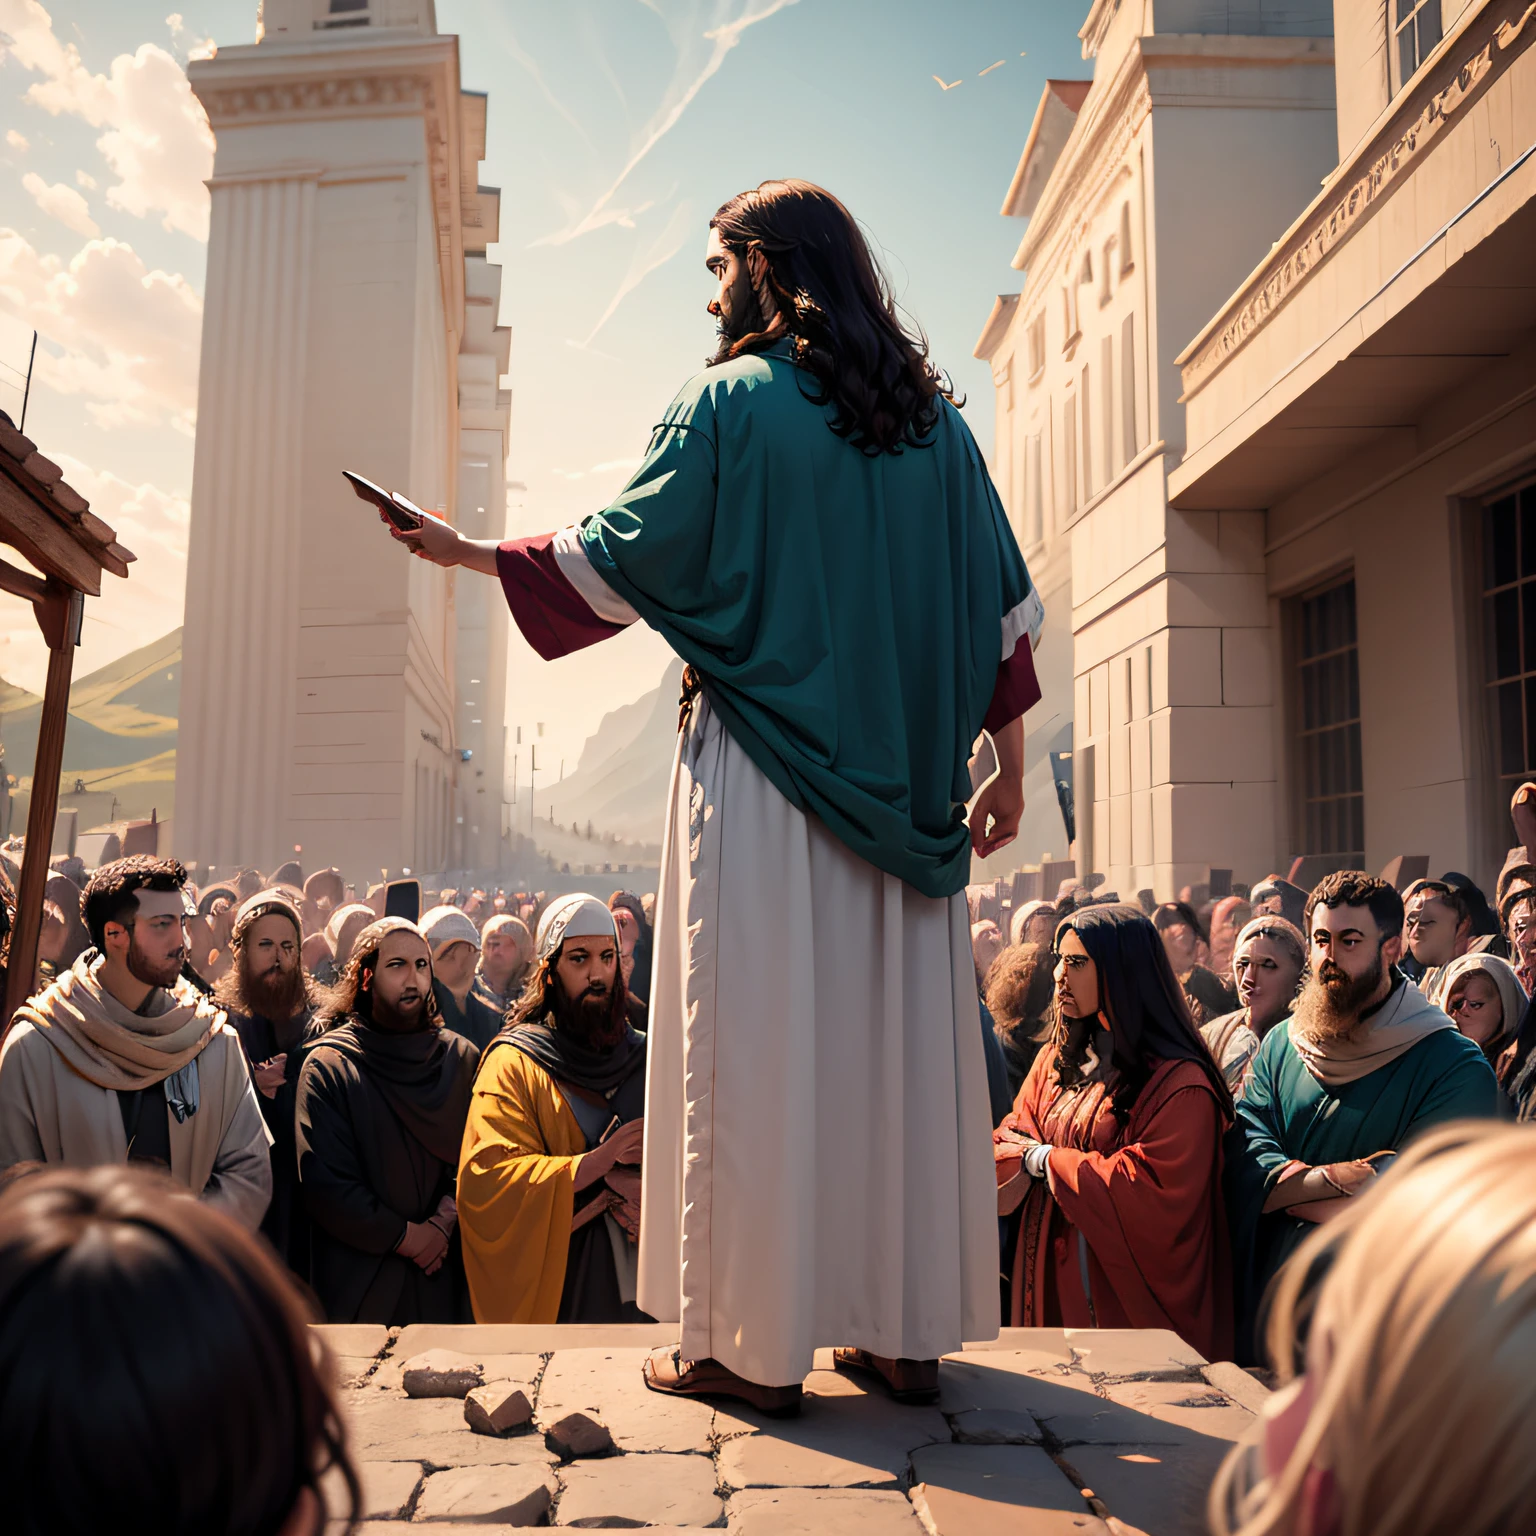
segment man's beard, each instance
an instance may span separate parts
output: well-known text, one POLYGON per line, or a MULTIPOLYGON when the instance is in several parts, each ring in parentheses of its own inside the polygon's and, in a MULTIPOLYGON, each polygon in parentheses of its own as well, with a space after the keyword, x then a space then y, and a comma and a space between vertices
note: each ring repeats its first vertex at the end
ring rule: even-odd
POLYGON ((186 954, 184 945, 158 965, 147 957, 138 944, 136 934, 130 931, 130 946, 127 957, 127 963, 130 973, 140 982, 151 987, 168 988, 172 987, 180 975, 186 954))
POLYGON ((1379 946, 1374 966, 1363 975, 1353 979, 1332 961, 1325 961, 1307 980, 1296 1000, 1293 1012, 1293 1024, 1304 1037, 1321 1042, 1349 1038, 1358 1028, 1360 1011, 1369 1004, 1383 979, 1386 964, 1379 946))
POLYGON ((1059 1079, 1064 1086, 1071 1086, 1092 1078, 1098 1071, 1101 1064, 1101 1053, 1109 1043, 1108 1033, 1099 1029, 1099 1021, 1096 1015, 1088 1018, 1062 1018, 1066 1028, 1058 1051, 1059 1079))
POLYGON ((286 972, 279 966, 272 967, 260 974, 251 973, 242 960, 241 992, 247 1011, 274 1021, 284 1021, 296 1015, 307 1001, 307 990, 302 968, 298 964, 286 972))
POLYGON ((744 270, 731 293, 731 313, 729 317, 723 308, 717 319, 717 349, 710 361, 711 366, 728 360, 733 346, 746 336, 766 330, 768 324, 749 277, 744 270))
POLYGON ((591 1050, 612 1051, 623 1038, 627 1028, 627 1019, 622 1010, 615 1015, 613 988, 598 983, 574 1000, 567 997, 559 979, 554 977, 552 991, 553 1011, 557 1030, 569 1036, 577 1043, 591 1050))
POLYGON ((371 1000, 370 1026, 383 1032, 399 1034, 415 1033, 426 1025, 427 995, 418 992, 412 1000, 408 992, 397 1004, 389 1003, 375 993, 371 1000))

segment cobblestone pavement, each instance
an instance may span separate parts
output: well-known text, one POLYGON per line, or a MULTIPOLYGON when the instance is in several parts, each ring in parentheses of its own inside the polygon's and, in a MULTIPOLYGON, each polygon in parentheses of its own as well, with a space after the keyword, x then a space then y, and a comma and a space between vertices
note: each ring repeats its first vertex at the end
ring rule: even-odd
POLYGON ((998 1341, 945 1358, 935 1406, 899 1407, 875 1385, 831 1370, 831 1351, 819 1352, 799 1419, 772 1421, 738 1405, 664 1398, 645 1389, 639 1369, 649 1350, 676 1338, 669 1327, 416 1326, 401 1330, 345 1325, 318 1328, 336 1357, 353 1452, 363 1484, 362 1533, 478 1534, 524 1526, 645 1527, 674 1533, 723 1528, 739 1536, 1056 1536, 1108 1536, 1107 1516, 1150 1536, 1188 1536, 1205 1530, 1205 1492, 1223 1455, 1252 1425, 1265 1388, 1230 1364, 1209 1366, 1170 1332, 1006 1329, 998 1341), (510 1384, 489 1395, 499 1401, 520 1390, 533 1410, 533 1422, 504 1436, 473 1432, 465 1421, 463 1392, 477 1382, 510 1384), (571 1458, 554 1446, 601 1445, 604 1454, 571 1458), (453 1394, 411 1397, 403 1384, 410 1361, 412 1389, 453 1394))

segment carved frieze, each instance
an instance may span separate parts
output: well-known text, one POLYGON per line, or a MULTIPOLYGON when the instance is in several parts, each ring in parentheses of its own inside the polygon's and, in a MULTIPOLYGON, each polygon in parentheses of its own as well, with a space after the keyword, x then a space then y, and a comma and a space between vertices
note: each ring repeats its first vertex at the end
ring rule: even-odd
POLYGON ((1468 56, 1443 87, 1428 97, 1417 114, 1332 197, 1312 224, 1280 248, 1217 327, 1210 331, 1183 364, 1182 377, 1185 395, 1196 391, 1274 315, 1307 276, 1362 223, 1377 202, 1401 182, 1490 77, 1500 54, 1511 47, 1536 17, 1536 4, 1530 4, 1517 19, 1505 19, 1478 50, 1468 56))

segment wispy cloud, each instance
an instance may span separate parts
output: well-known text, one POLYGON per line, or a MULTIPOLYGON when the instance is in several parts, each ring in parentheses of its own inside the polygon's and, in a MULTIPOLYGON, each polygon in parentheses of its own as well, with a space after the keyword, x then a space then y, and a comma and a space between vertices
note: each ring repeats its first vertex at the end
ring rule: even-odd
MULTIPOLYGON (((678 64, 662 102, 643 129, 621 170, 584 216, 566 229, 540 238, 533 245, 564 244, 614 221, 605 213, 627 179, 678 122, 704 85, 718 72, 728 54, 740 41, 744 32, 799 0, 750 0, 740 14, 724 19, 731 12, 737 10, 741 0, 715 0, 716 25, 702 33, 702 40, 711 46, 702 63, 697 62, 697 50, 693 37, 680 37, 678 64)), ((668 13, 652 0, 641 0, 665 21, 668 13)), ((695 26, 700 7, 696 3, 689 8, 688 23, 695 26)))
POLYGON ((576 345, 584 349, 590 348, 592 342, 618 309, 625 298, 651 273, 675 257, 682 248, 688 236, 692 221, 692 204, 685 199, 675 207, 666 224, 651 244, 642 250, 638 249, 611 300, 585 339, 576 345))
POLYGON ((494 4, 483 8, 482 17, 504 48, 531 78, 545 99, 558 115, 573 129, 595 157, 599 152, 582 123, 556 95, 548 83, 539 64, 521 45, 501 9, 494 4))

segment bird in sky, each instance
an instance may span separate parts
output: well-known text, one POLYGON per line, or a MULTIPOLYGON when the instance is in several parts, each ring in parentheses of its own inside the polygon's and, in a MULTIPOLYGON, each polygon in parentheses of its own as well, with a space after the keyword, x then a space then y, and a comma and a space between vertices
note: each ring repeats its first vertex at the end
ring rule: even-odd
POLYGON ((963 79, 957 79, 956 81, 947 83, 939 76, 935 74, 930 77, 939 84, 942 90, 947 91, 963 83, 963 79))
POLYGON ((998 60, 980 71, 978 78, 983 76, 1004 65, 1005 60, 998 60))

